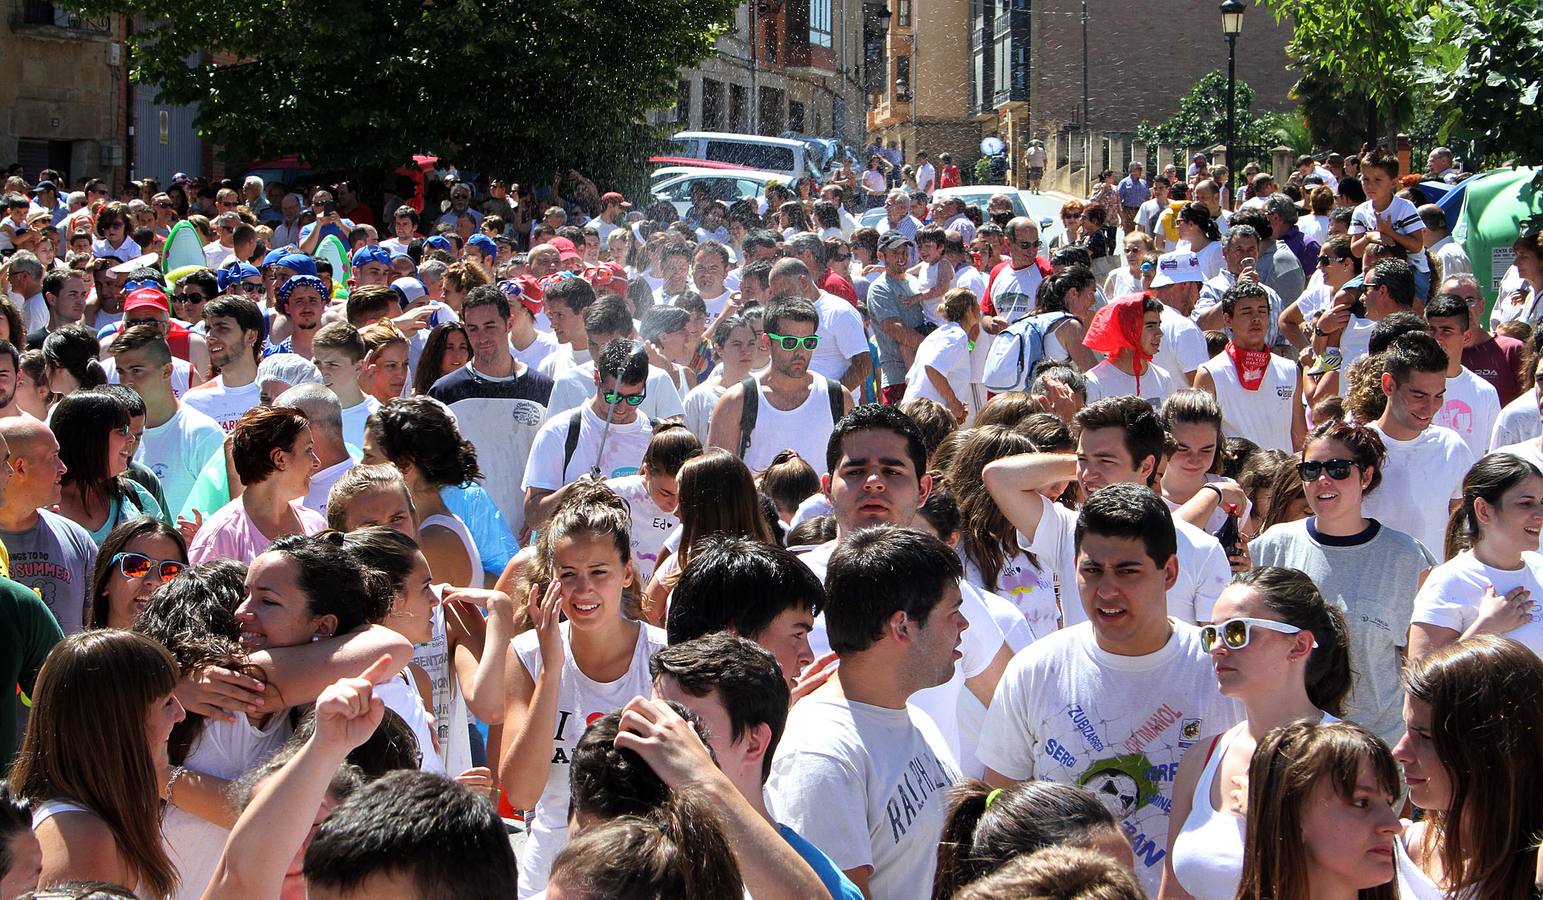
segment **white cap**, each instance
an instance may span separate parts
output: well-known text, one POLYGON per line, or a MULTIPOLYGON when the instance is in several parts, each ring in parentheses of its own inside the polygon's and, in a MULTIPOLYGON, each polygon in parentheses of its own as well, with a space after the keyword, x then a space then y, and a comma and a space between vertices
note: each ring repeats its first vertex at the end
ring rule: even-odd
POLYGON ((1198 255, 1192 252, 1170 252, 1160 256, 1157 265, 1157 271, 1150 284, 1153 289, 1174 284, 1192 282, 1203 282, 1205 279, 1199 263, 1198 255))

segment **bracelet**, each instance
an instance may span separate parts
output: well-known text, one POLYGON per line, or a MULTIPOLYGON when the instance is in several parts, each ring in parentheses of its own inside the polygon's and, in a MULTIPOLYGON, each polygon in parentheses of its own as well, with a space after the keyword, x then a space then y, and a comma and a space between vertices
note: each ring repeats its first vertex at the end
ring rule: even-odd
POLYGON ((185 766, 174 766, 171 767, 165 790, 165 797, 169 803, 171 800, 173 787, 185 774, 187 770, 185 766))
POLYGON ((1221 489, 1213 483, 1207 482, 1201 486, 1201 490, 1210 489, 1217 495, 1217 501, 1219 504, 1223 502, 1225 498, 1221 489))

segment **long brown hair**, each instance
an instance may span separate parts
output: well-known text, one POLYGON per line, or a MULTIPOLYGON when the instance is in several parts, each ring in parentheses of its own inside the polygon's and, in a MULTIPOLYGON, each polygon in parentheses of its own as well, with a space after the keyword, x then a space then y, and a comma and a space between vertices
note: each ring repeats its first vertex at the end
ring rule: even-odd
POLYGON ((1424 840, 1427 851, 1437 851, 1448 883, 1447 895, 1484 900, 1533 897, 1539 838, 1543 833, 1543 660, 1513 639, 1485 634, 1442 647, 1410 663, 1402 674, 1409 696, 1430 705, 1434 748, 1453 788, 1448 809, 1426 811, 1424 840))
POLYGON ((108 534, 99 551, 92 579, 90 621, 89 628, 107 628, 111 612, 107 595, 107 590, 115 565, 115 557, 124 552, 130 543, 141 537, 163 537, 173 542, 179 550, 180 562, 187 563, 187 547, 186 540, 182 533, 168 525, 161 519, 149 515, 136 517, 120 524, 108 534))
POLYGON ((619 900, 650 900, 661 897, 688 897, 706 900, 737 900, 744 895, 743 880, 733 853, 711 804, 689 791, 673 794, 667 804, 646 817, 622 816, 588 828, 573 838, 553 862, 549 883, 563 887, 565 896, 619 900))
MULTIPOLYGON (((1250 765, 1243 870, 1236 900, 1309 900, 1309 862, 1303 842, 1303 812, 1316 785, 1326 778, 1342 799, 1354 795, 1363 760, 1370 764, 1378 784, 1391 799, 1402 792, 1401 775, 1389 749, 1376 735, 1350 722, 1318 723, 1296 722, 1271 730, 1258 745, 1250 765)), ((1398 900, 1396 877, 1386 884, 1358 891, 1360 900, 1398 900)))
POLYGON ((151 706, 171 693, 179 677, 178 665, 164 647, 143 635, 115 629, 101 629, 72 634, 55 646, 41 668, 33 695, 34 707, 10 780, 15 791, 32 801, 69 800, 86 807, 106 824, 120 853, 153 896, 165 896, 175 892, 179 875, 163 844, 160 823, 162 811, 160 778, 146 734, 146 719, 151 706))
POLYGON ((741 459, 721 448, 710 448, 700 455, 687 460, 681 467, 677 476, 679 495, 678 517, 681 523, 680 561, 682 570, 690 559, 690 549, 698 539, 709 534, 720 533, 751 538, 772 545, 780 544, 763 514, 752 475, 741 459))
POLYGON ((998 578, 1005 563, 1018 549, 1017 531, 985 488, 981 472, 988 463, 1007 457, 1032 452, 1036 449, 1030 439, 1003 425, 988 425, 973 429, 952 459, 947 474, 948 484, 958 503, 962 519, 961 548, 965 556, 980 572, 984 589, 998 591, 998 578))

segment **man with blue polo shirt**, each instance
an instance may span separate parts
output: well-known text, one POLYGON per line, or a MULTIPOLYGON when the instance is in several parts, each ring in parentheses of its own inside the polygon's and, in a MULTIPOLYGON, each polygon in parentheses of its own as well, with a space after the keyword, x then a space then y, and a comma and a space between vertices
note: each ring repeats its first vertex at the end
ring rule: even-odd
POLYGON ((352 221, 342 217, 338 211, 332 194, 325 190, 318 190, 312 198, 314 221, 300 228, 298 239, 299 249, 306 253, 314 253, 322 239, 328 235, 336 235, 347 247, 348 243, 348 233, 356 226, 352 221))

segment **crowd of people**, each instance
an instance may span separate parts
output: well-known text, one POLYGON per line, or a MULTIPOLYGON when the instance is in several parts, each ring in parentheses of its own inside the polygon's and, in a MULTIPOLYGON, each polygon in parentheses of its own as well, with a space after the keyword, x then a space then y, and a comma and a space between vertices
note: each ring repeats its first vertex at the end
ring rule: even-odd
POLYGON ((1225 171, 1107 174, 1089 201, 1067 201, 1053 242, 1002 198, 976 209, 886 180, 770 185, 764 197, 637 208, 572 171, 535 191, 467 181, 400 182, 377 216, 353 187, 137 181, 117 200, 97 180, 63 194, 57 172, 7 181, 0 333, 0 593, 6 626, 0 672, 16 699, 0 706, 0 896, 106 898, 1087 898, 1512 900, 1538 896, 1543 804, 1543 336, 1533 311, 1543 284, 1543 231, 1523 230, 1498 300, 1487 302, 1440 208, 1415 201, 1395 158, 1304 157, 1284 185, 1259 172, 1231 199, 1225 171), (163 242, 184 221, 205 236, 205 266, 162 266, 163 242), (851 214, 874 202, 886 210, 877 227, 857 227, 851 214))

